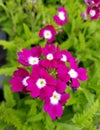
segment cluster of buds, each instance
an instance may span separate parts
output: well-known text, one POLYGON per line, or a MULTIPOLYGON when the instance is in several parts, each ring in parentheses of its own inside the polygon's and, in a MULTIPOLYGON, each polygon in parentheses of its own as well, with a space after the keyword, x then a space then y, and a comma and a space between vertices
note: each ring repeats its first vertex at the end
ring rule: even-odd
MULTIPOLYGON (((66 92, 68 86, 75 90, 77 90, 80 86, 80 80, 83 81, 87 80, 88 76, 87 75, 87 71, 83 68, 78 66, 76 58, 72 56, 70 52, 66 50, 62 50, 57 46, 52 43, 52 41, 54 41, 56 37, 56 32, 55 28, 51 25, 47 25, 47 26, 41 29, 39 33, 40 38, 44 37, 47 41, 47 43, 44 47, 38 46, 33 47, 30 49, 23 48, 23 50, 19 52, 18 53, 18 62, 24 67, 18 67, 18 69, 14 72, 13 76, 10 80, 10 84, 12 84, 11 89, 12 91, 17 92, 24 92, 29 93, 32 98, 38 98, 44 102, 44 112, 48 113, 53 121, 57 118, 56 117, 60 118, 62 116, 63 112, 63 104, 64 106, 70 97, 70 94, 66 92)), ((53 17, 55 22, 59 25, 62 26, 67 23, 68 19, 67 21, 66 11, 63 7, 59 7, 61 8, 58 8, 58 14, 53 17)))
POLYGON ((83 20, 84 19, 86 22, 88 14, 90 16, 90 20, 92 20, 100 18, 100 0, 84 0, 87 6, 86 14, 85 12, 84 14, 82 13, 83 20))

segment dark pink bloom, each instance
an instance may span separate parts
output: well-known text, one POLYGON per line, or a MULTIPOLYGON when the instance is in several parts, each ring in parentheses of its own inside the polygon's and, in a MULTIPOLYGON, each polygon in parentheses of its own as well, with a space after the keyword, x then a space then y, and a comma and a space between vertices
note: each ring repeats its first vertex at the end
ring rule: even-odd
POLYGON ((29 77, 29 73, 26 69, 22 68, 17 68, 19 69, 15 71, 13 76, 10 80, 10 84, 12 84, 11 89, 11 90, 16 92, 27 91, 26 88, 28 84, 27 81, 29 77))
POLYGON ((70 68, 68 73, 72 82, 72 86, 73 88, 77 88, 81 85, 80 84, 79 80, 84 81, 88 79, 87 73, 87 69, 86 71, 85 69, 81 67, 82 68, 78 68, 78 65, 75 63, 74 62, 72 66, 71 64, 71 68, 70 68))
POLYGON ((71 53, 66 50, 61 50, 60 53, 61 55, 60 60, 61 62, 59 63, 63 62, 64 63, 69 62, 67 63, 75 62, 75 58, 73 57, 71 53))
POLYGON ((46 68, 56 68, 57 64, 58 64, 58 60, 61 56, 61 54, 59 52, 59 48, 57 47, 53 44, 46 44, 44 48, 42 49, 42 53, 44 57, 44 58, 45 59, 40 61, 41 65, 45 67, 46 68))
POLYGON ((67 15, 67 12, 64 7, 59 7, 58 10, 58 15, 54 15, 53 20, 54 18, 54 20, 58 25, 62 26, 68 22, 68 19, 66 15, 67 15))
POLYGON ((41 47, 39 46, 37 47, 33 47, 33 48, 29 50, 24 48, 22 52, 18 52, 18 63, 19 61, 22 65, 27 66, 31 66, 35 65, 39 63, 39 59, 41 54, 41 47))
POLYGON ((46 70, 46 69, 40 67, 36 65, 37 66, 33 66, 32 71, 32 75, 31 73, 30 77, 27 82, 28 82, 27 90, 31 91, 31 97, 35 98, 36 97, 40 96, 41 100, 42 99, 46 97, 51 95, 53 90, 54 90, 55 81, 53 76, 50 75, 46 70))
POLYGON ((62 92, 64 92, 66 87, 66 83, 59 80, 57 80, 56 83, 55 89, 52 94, 51 97, 45 99, 44 104, 44 111, 48 113, 52 119, 53 120, 57 119, 56 118, 56 117, 60 118, 62 116, 63 112, 63 107, 62 107, 67 101, 70 97, 70 95, 65 93, 62 92))
POLYGON ((90 19, 92 20, 97 19, 100 17, 100 12, 98 8, 94 7, 91 8, 89 5, 87 8, 86 14, 89 15, 90 15, 90 19))
POLYGON ((47 26, 41 29, 39 33, 39 37, 41 38, 45 38, 48 42, 53 42, 55 39, 56 35, 56 31, 54 27, 55 26, 49 25, 47 25, 47 26))

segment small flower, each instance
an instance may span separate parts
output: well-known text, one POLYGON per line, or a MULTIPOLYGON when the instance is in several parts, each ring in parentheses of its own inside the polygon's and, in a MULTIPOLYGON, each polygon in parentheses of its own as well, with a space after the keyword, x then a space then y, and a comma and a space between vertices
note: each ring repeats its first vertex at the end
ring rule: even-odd
POLYGON ((54 77, 49 74, 46 70, 47 69, 41 68, 42 67, 35 65, 37 66, 33 66, 32 71, 32 75, 31 73, 30 77, 27 82, 28 82, 27 90, 30 91, 31 91, 31 97, 35 98, 39 96, 40 96, 41 99, 45 98, 46 96, 51 95, 51 94, 54 89, 55 82, 54 77))
POLYGON ((55 30, 54 26, 50 25, 47 25, 47 26, 41 29, 39 33, 39 37, 41 38, 45 38, 48 42, 53 42, 55 39, 56 34, 56 30, 55 30))
POLYGON ((59 7, 58 10, 58 15, 54 15, 53 20, 54 18, 54 20, 58 25, 62 26, 68 22, 68 19, 66 15, 67 13, 64 7, 59 7))
POLYGON ((74 62, 75 62, 75 58, 71 55, 71 53, 66 50, 62 50, 60 51, 61 55, 60 61, 65 63, 68 62, 69 62, 69 63, 73 61, 74 62))
POLYGON ((38 64, 39 64, 39 58, 41 54, 41 48, 39 45, 38 47, 34 47, 30 50, 24 48, 22 52, 18 52, 18 59, 19 57, 18 62, 20 62, 22 65, 27 66, 32 66, 38 64))
POLYGON ((92 20, 97 19, 100 17, 100 13, 98 9, 99 8, 93 7, 92 9, 89 5, 87 8, 86 14, 89 15, 90 15, 90 19, 92 20))
POLYGON ((44 57, 44 59, 40 61, 40 64, 46 68, 56 68, 58 60, 60 57, 59 49, 53 44, 46 44, 44 48, 42 49, 42 53, 44 57))
POLYGON ((88 79, 87 72, 84 68, 80 67, 79 69, 78 66, 77 67, 76 63, 72 63, 74 64, 70 66, 72 67, 70 68, 68 73, 71 79, 72 83, 72 88, 77 88, 81 85, 80 84, 79 80, 84 81, 88 79))
POLYGON ((66 85, 65 83, 59 80, 57 80, 56 83, 55 89, 52 94, 51 97, 45 99, 44 104, 44 111, 48 113, 52 119, 53 120, 57 119, 56 118, 56 117, 61 118, 61 117, 63 113, 63 107, 62 107, 67 101, 70 97, 70 95, 65 93, 62 93, 65 91, 66 85))
POLYGON ((12 84, 11 90, 16 92, 27 91, 26 88, 28 85, 27 81, 29 78, 29 73, 26 69, 22 68, 18 68, 14 73, 14 75, 10 80, 10 84, 12 84))

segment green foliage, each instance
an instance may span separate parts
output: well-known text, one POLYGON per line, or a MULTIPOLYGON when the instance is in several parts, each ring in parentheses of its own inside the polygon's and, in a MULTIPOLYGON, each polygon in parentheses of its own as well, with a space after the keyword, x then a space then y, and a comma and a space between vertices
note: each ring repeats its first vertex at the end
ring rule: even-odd
POLYGON ((66 91, 70 92, 71 98, 66 104, 64 108, 64 113, 61 119, 57 119, 55 122, 51 120, 47 113, 44 113, 43 108, 43 102, 37 99, 35 100, 30 98, 29 94, 15 93, 10 90, 9 79, 4 82, 3 89, 4 100, 0 102, 0 130, 6 130, 7 128, 11 128, 15 130, 100 130, 100 28, 99 26, 100 20, 91 21, 83 22, 82 18, 80 17, 80 13, 85 11, 86 7, 83 0, 69 0, 71 1, 63 0, 49 0, 51 1, 43 0, 0 0, 0 25, 2 26, 2 30, 8 33, 9 37, 9 41, 0 40, 0 43, 7 52, 6 60, 6 64, 0 67, 0 75, 2 74, 11 77, 14 71, 20 65, 16 62, 17 58, 17 52, 24 48, 30 48, 34 45, 39 45, 44 46, 46 41, 42 40, 38 37, 38 33, 41 27, 43 27, 48 24, 53 24, 58 31, 58 36, 54 44, 59 44, 60 48, 68 50, 76 57, 78 61, 80 66, 84 67, 88 70, 88 74, 89 78, 87 82, 83 83, 81 81, 81 87, 77 90, 79 91, 73 92, 69 85, 66 91), (63 32, 59 32, 60 28, 56 26, 52 18, 53 14, 57 13, 57 8, 59 5, 64 6, 67 10, 68 17, 69 21, 63 28, 63 32), (45 24, 42 24, 44 20, 45 24))

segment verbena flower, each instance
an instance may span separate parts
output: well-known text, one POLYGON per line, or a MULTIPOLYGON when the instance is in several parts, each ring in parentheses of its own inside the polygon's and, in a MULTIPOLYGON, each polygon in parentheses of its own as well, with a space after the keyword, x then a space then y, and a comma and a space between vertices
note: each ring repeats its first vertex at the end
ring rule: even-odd
POLYGON ((90 15, 90 19, 92 20, 97 19, 100 17, 100 12, 98 8, 96 7, 92 7, 92 8, 89 6, 88 5, 86 12, 87 15, 90 15))
POLYGON ((39 64, 39 58, 41 54, 41 47, 39 46, 37 47, 33 47, 33 48, 29 50, 25 48, 24 48, 22 52, 18 52, 18 62, 25 66, 32 66, 38 64, 39 64))
POLYGON ((55 14, 53 18, 54 20, 58 25, 62 26, 68 22, 67 13, 66 9, 63 7, 59 7, 58 10, 58 14, 56 16, 55 14))
POLYGON ((36 97, 40 96, 41 100, 42 99, 47 96, 50 95, 51 95, 51 93, 54 89, 55 82, 54 77, 49 74, 46 69, 42 68, 39 66, 33 66, 32 69, 32 73, 29 78, 28 80, 28 84, 27 89, 29 91, 31 91, 31 97, 35 98, 36 97))
POLYGON ((26 69, 22 68, 18 68, 14 73, 13 77, 10 79, 10 84, 12 84, 11 89, 11 90, 16 92, 27 91, 26 89, 28 84, 27 81, 29 77, 29 73, 26 69))
POLYGON ((70 96, 69 94, 63 93, 65 91, 66 87, 66 86, 65 82, 63 82, 59 80, 57 80, 56 84, 55 89, 52 94, 52 96, 45 99, 44 104, 44 111, 48 113, 52 119, 53 120, 57 119, 56 118, 56 117, 60 118, 62 116, 63 112, 63 107, 62 106, 66 103, 70 96))
POLYGON ((78 66, 76 63, 73 63, 73 65, 72 63, 68 73, 70 77, 72 84, 72 88, 77 88, 81 85, 80 84, 79 80, 84 81, 88 79, 87 72, 84 68, 80 67, 79 69, 78 66))
POLYGON ((56 68, 58 63, 58 60, 61 56, 57 47, 53 44, 46 44, 44 48, 42 48, 42 53, 44 57, 44 59, 40 61, 41 65, 45 67, 46 68, 56 68))
POLYGON ((90 20, 92 20, 100 18, 100 0, 84 0, 87 5, 86 15, 89 15, 90 16, 90 20))
POLYGON ((47 25, 47 26, 41 29, 39 33, 39 37, 41 38, 45 38, 47 41, 48 42, 53 42, 55 40, 56 36, 56 31, 53 25, 47 25))

